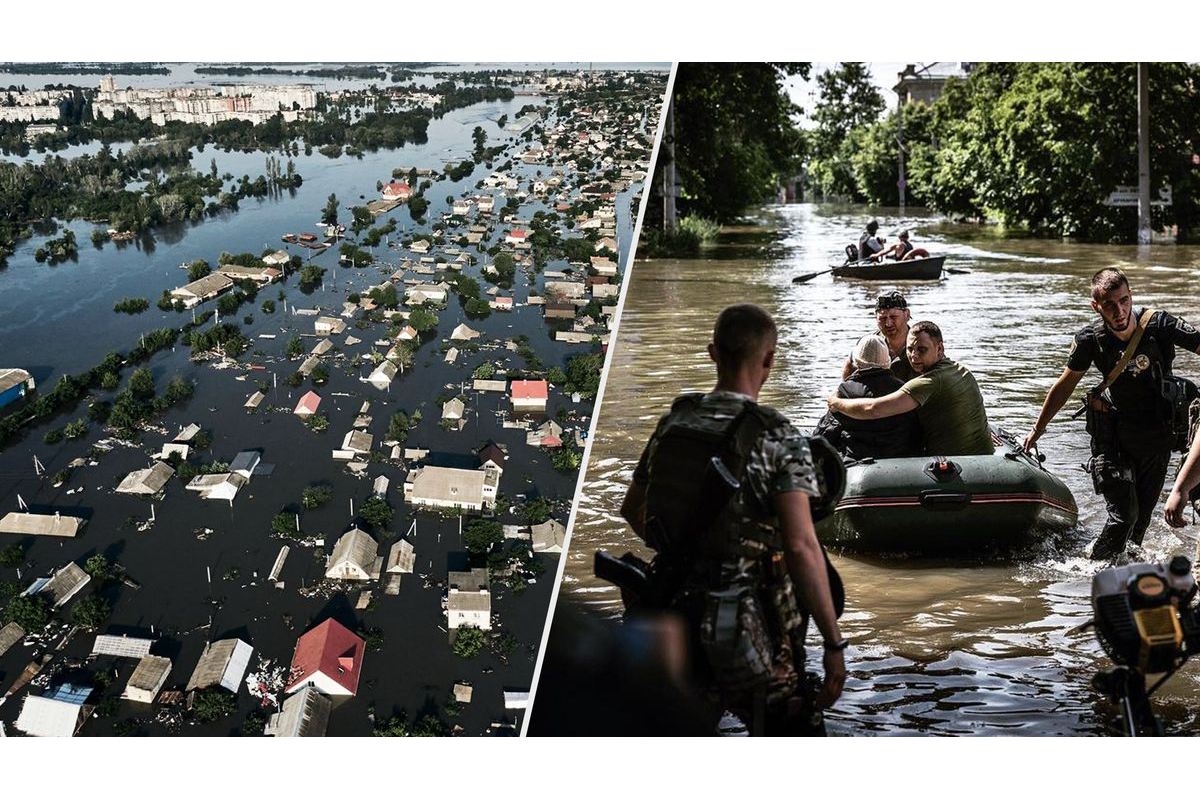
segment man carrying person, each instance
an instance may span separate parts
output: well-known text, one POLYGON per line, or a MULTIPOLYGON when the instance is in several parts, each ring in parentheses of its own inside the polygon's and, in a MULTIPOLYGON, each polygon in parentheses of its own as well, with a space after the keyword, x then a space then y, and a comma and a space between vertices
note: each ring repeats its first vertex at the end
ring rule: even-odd
POLYGON ((823 549, 816 539, 810 504, 822 494, 808 441, 777 411, 757 404, 757 397, 773 366, 777 334, 771 316, 757 305, 740 304, 727 307, 719 314, 708 351, 718 370, 714 391, 680 396, 661 420, 640 458, 620 513, 656 553, 655 573, 667 586, 665 605, 683 615, 692 640, 691 665, 715 722, 724 709, 753 720, 768 734, 812 732, 813 710, 827 708, 839 697, 845 677, 844 649, 823 549), (824 638, 824 683, 815 698, 808 694, 803 647, 809 614, 824 638))
POLYGON ((846 399, 834 395, 828 399, 829 410, 860 420, 888 418, 916 410, 921 426, 923 446, 927 454, 940 456, 991 455, 994 451, 983 400, 974 375, 965 367, 945 357, 941 330, 931 321, 921 321, 910 327, 907 346, 909 361, 918 375, 894 392, 881 398, 846 399))
POLYGON ((1108 519, 1090 554, 1093 559, 1109 559, 1123 554, 1130 542, 1140 546, 1161 493, 1175 440, 1170 403, 1163 395, 1164 379, 1170 378, 1176 346, 1200 353, 1200 333, 1187 322, 1162 311, 1134 308, 1128 279, 1120 269, 1109 268, 1098 271, 1091 280, 1092 306, 1101 319, 1081 329, 1074 338, 1065 369, 1047 394, 1040 413, 1024 442, 1026 450, 1032 449, 1053 417, 1061 410, 1088 369, 1095 364, 1104 382, 1086 398, 1092 455, 1090 466, 1095 491, 1104 497, 1108 519))

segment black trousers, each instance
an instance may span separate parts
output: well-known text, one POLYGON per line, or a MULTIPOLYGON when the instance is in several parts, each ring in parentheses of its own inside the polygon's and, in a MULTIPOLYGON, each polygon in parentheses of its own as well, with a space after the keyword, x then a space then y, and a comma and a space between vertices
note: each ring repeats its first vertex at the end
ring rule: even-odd
POLYGON ((1108 559, 1124 552, 1129 541, 1140 545, 1149 526, 1162 491, 1172 453, 1170 441, 1160 433, 1149 433, 1135 429, 1119 428, 1119 463, 1131 471, 1131 480, 1113 481, 1102 491, 1109 517, 1093 550, 1092 559, 1108 559))

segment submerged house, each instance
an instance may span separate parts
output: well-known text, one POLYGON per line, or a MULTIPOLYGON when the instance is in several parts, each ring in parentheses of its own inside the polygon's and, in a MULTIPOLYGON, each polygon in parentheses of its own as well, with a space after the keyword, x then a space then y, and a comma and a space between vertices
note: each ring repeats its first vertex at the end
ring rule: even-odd
POLYGON ((411 504, 433 507, 472 510, 481 510, 495 503, 500 474, 500 470, 485 468, 473 470, 434 466, 424 466, 411 471, 406 475, 404 487, 405 501, 411 504))
POLYGON ((140 659, 122 694, 122 699, 148 704, 153 703, 166 681, 172 668, 172 661, 168 658, 151 655, 146 655, 140 659))
POLYGON ((172 299, 181 301, 185 308, 190 308, 214 297, 233 286, 233 280, 227 276, 219 273, 212 273, 202 278, 172 290, 169 295, 172 299))
POLYGON ((290 694, 309 686, 326 695, 352 696, 356 694, 365 650, 364 640, 333 619, 327 619, 301 636, 297 641, 286 686, 284 692, 290 694))
POLYGON ((63 683, 38 696, 30 694, 26 697, 19 716, 15 723, 16 728, 30 736, 43 737, 73 737, 94 708, 85 703, 92 692, 92 687, 63 683))
POLYGON ((175 470, 168 464, 164 462, 158 462, 147 469, 139 470, 129 473, 121 482, 115 491, 119 493, 149 496, 154 496, 162 492, 171 477, 175 474, 175 470))
POLYGON ((366 532, 354 526, 340 537, 327 560, 326 577, 331 579, 361 581, 376 579, 380 576, 383 558, 376 555, 378 546, 376 541, 366 532))
POLYGON ((35 387, 35 382, 31 374, 22 369, 11 368, 7 369, 0 369, 0 409, 24 396, 28 391, 32 391, 35 387))
POLYGON ((473 627, 482 630, 491 630, 491 599, 487 568, 477 568, 466 572, 450 572, 448 578, 447 612, 448 618, 448 628, 452 630, 462 627, 473 627))
POLYGON ((315 685, 307 685, 298 692, 285 699, 279 711, 269 717, 264 732, 265 736, 286 737, 324 737, 332 709, 332 699, 318 690, 315 685))
POLYGON ((211 686, 220 686, 236 694, 248 667, 253 647, 240 639, 232 638, 208 643, 205 647, 200 659, 186 686, 186 691, 207 688, 211 686))

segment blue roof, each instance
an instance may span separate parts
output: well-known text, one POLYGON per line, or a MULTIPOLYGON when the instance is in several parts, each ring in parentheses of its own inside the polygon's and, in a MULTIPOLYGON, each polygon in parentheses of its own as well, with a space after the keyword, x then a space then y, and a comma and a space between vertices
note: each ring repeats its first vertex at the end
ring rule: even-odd
POLYGON ((93 690, 91 686, 77 686, 67 683, 63 683, 43 695, 44 698, 69 703, 75 705, 83 705, 93 690))

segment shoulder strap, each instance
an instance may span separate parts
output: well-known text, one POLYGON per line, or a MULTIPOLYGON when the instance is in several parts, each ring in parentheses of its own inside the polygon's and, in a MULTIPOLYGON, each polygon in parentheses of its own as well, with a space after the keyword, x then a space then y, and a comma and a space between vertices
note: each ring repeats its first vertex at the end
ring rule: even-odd
POLYGON ((1119 377, 1133 357, 1145 331, 1148 323, 1155 312, 1153 308, 1146 308, 1139 319, 1133 336, 1128 343, 1121 357, 1100 386, 1096 390, 1097 394, 1111 386, 1119 377))

